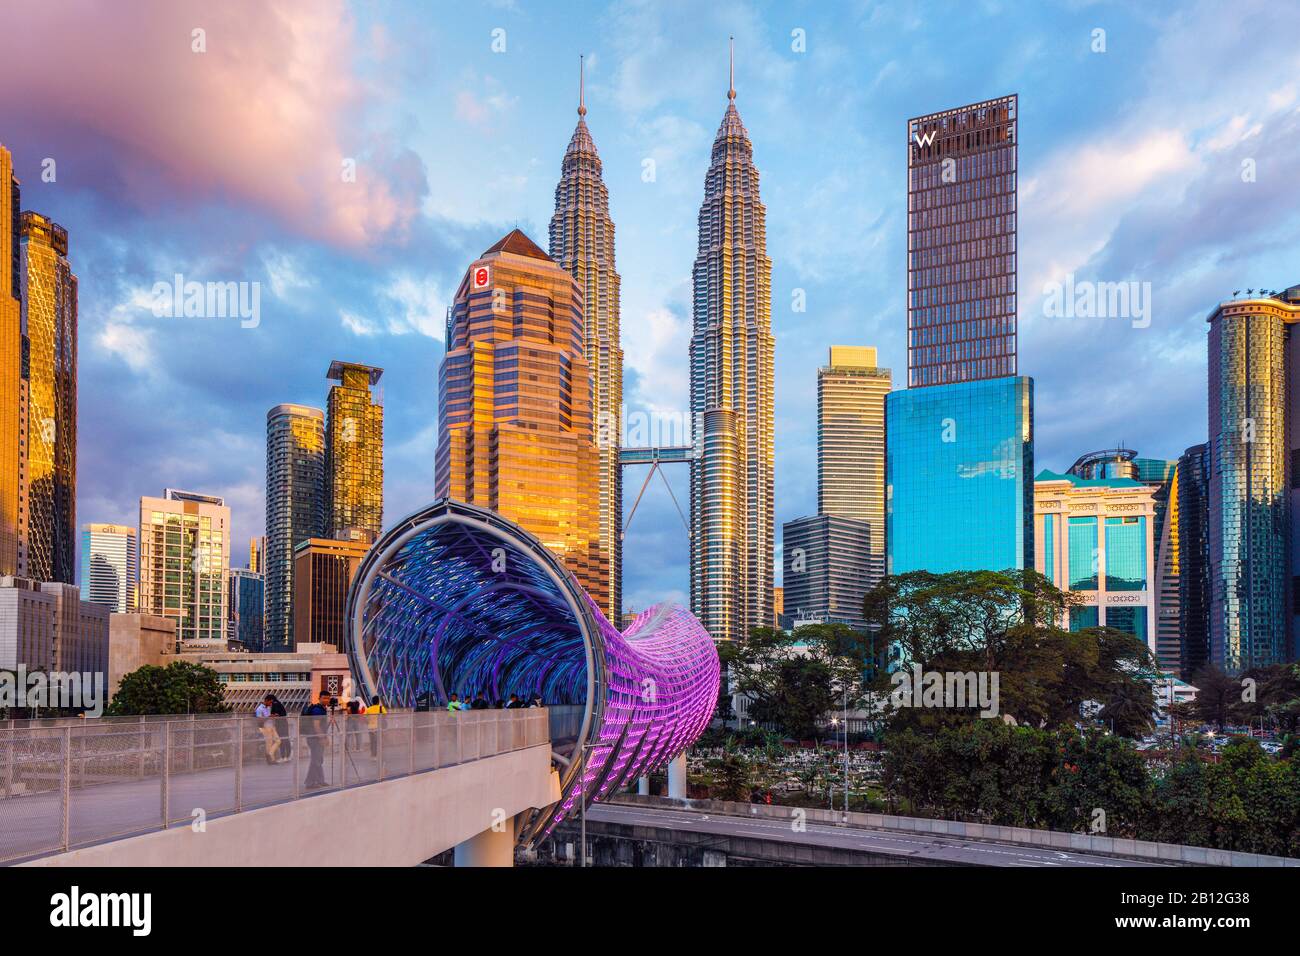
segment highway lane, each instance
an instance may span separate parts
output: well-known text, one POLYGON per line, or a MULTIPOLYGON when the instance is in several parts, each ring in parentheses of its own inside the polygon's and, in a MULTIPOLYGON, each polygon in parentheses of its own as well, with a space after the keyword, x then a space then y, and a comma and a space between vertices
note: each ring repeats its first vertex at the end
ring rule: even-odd
POLYGON ((702 813, 697 811, 650 808, 602 803, 589 807, 587 820, 617 824, 649 826, 724 836, 747 837, 794 844, 811 845, 878 853, 907 858, 967 865, 1049 867, 1081 866, 1094 867, 1145 867, 1159 864, 1113 857, 940 835, 903 833, 875 828, 843 827, 807 822, 802 831, 795 831, 793 818, 789 821, 702 813))

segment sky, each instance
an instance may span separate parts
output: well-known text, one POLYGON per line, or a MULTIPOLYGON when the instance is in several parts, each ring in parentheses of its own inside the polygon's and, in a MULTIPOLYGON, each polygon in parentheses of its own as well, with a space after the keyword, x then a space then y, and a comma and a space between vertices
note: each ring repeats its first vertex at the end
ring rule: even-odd
MULTIPOLYGON (((1011 93, 1020 94, 1019 273, 1020 372, 1036 379, 1036 467, 1063 470, 1081 453, 1122 443, 1149 457, 1173 457, 1206 438, 1206 315, 1235 291, 1300 283, 1300 55, 1297 8, 1272 2, 1088 3, 691 2, 683 0, 437 2, 194 0, 6 0, 0 21, 0 142, 13 152, 24 204, 66 226, 80 286, 78 521, 138 522, 138 497, 175 487, 224 496, 233 511, 235 566, 264 526, 265 412, 283 401, 323 406, 333 358, 384 367, 386 525, 431 502, 444 313, 468 264, 516 224, 544 247, 561 159, 576 122, 578 55, 586 56, 588 124, 602 158, 616 232, 628 412, 680 413, 688 407, 689 281, 710 147, 726 106, 728 37, 735 35, 737 106, 753 143, 767 217, 776 359, 776 523, 816 512, 815 376, 831 344, 875 345, 897 388, 906 383, 906 121, 911 117, 1011 93), (189 281, 259 283, 260 319, 156 317, 152 290, 179 274, 189 281), (1069 275, 1082 282, 1135 282, 1151 292, 1149 320, 1060 317, 1046 290, 1069 275)), ((687 536, 671 499, 656 478, 627 531, 625 605, 687 600, 687 536)), ((628 509, 645 474, 631 469, 624 482, 628 509)), ((668 476, 685 508, 685 467, 668 476)))

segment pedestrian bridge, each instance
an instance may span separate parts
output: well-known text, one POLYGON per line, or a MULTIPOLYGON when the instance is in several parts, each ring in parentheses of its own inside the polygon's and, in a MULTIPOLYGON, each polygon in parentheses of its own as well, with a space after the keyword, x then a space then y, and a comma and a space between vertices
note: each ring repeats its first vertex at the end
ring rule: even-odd
POLYGON ((273 734, 275 722, 248 716, 206 715, 178 718, 110 718, 61 722, 41 721, 0 731, 0 863, 56 866, 209 865, 415 865, 456 846, 458 862, 508 864, 515 844, 514 820, 521 814, 554 804, 559 798, 558 776, 551 768, 550 721, 567 722, 570 715, 538 708, 447 713, 415 712, 280 720, 280 735, 273 734))

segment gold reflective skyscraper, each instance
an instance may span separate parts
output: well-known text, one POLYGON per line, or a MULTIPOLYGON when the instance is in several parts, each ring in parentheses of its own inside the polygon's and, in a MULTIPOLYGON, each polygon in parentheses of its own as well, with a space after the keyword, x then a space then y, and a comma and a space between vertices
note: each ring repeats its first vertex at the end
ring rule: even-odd
POLYGON ((36 212, 26 211, 22 215, 21 265, 25 308, 24 337, 27 349, 26 452, 20 491, 20 523, 25 526, 25 540, 20 548, 20 574, 43 582, 75 582, 76 521, 75 517, 77 416, 77 281, 68 261, 68 234, 62 227, 36 212))
POLYGON ((19 570, 19 519, 21 427, 25 397, 24 349, 21 325, 20 212, 20 184, 14 174, 11 153, 0 145, 0 377, 2 384, 0 391, 0 576, 16 574, 19 570))
POLYGON ((383 369, 335 360, 331 365, 326 378, 341 383, 330 388, 327 403, 325 478, 325 512, 327 537, 337 540, 373 543, 381 533, 383 520, 383 405, 373 400, 372 390, 383 374, 383 369))

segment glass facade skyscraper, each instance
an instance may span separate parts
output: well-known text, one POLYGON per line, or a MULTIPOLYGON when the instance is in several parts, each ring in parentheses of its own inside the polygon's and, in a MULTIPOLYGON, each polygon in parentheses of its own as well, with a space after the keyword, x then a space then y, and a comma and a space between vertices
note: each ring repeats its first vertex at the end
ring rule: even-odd
POLYGON ((1018 96, 1012 95, 913 118, 908 123, 908 385, 918 387, 1011 376, 1017 373, 1017 287, 1016 283, 1018 96))
POLYGON ((691 587, 692 611, 715 640, 742 640, 755 627, 773 625, 774 541, 774 339, 771 333, 771 262, 766 253, 765 216, 751 142, 735 106, 734 71, 726 110, 714 141, 698 223, 698 249, 692 273, 693 329, 690 345, 690 398, 697 453, 690 463, 691 587))
POLYGON ((1295 513, 1296 457, 1300 455, 1300 354, 1294 324, 1300 320, 1300 285, 1274 296, 1224 302, 1209 317, 1209 457, 1210 649, 1212 662, 1232 673, 1295 659, 1293 614, 1296 604, 1295 513))
POLYGON ((1180 665, 1182 678, 1188 680, 1209 661, 1210 570, 1209 559, 1209 481, 1208 473, 1209 445, 1203 443, 1187 449, 1179 459, 1176 474, 1176 512, 1171 508, 1169 520, 1175 522, 1177 534, 1174 554, 1179 596, 1180 665))
POLYGON ((225 646, 227 622, 226 579, 230 557, 230 510, 220 497, 167 489, 162 498, 146 497, 140 498, 140 552, 139 611, 175 620, 178 640, 185 646, 225 646))
POLYGON ((890 369, 877 367, 875 347, 830 346, 828 365, 818 370, 818 514, 850 518, 867 523, 869 534, 867 559, 872 586, 885 574, 885 462, 886 456, 885 399, 891 389, 890 369))
POLYGON ((14 173, 11 153, 0 144, 0 381, 3 387, 0 391, 0 577, 19 573, 19 509, 22 436, 26 385, 25 362, 25 339, 21 328, 22 314, 21 300, 22 278, 20 247, 21 232, 20 185, 14 173))
POLYGON ((585 120, 586 110, 580 82, 579 120, 563 158, 561 176, 555 191, 555 206, 549 229, 549 255, 576 279, 583 292, 586 358, 592 385, 592 411, 599 462, 599 516, 601 548, 609 557, 609 597, 602 609, 610 621, 620 620, 622 601, 622 471, 619 462, 623 392, 623 354, 620 344, 620 278, 615 266, 615 229, 609 213, 609 198, 600 159, 585 120))
POLYGON ((863 598, 875 581, 872 572, 870 527, 866 522, 835 515, 815 515, 783 524, 783 606, 788 607, 791 620, 844 624, 857 629, 865 629, 867 625, 863 616, 863 598))
POLYGON ((522 526, 565 563, 599 607, 609 605, 608 555, 602 550, 599 521, 599 460, 594 439, 590 380, 585 350, 582 289, 574 278, 517 228, 497 242, 470 266, 457 291, 448 321, 439 385, 439 441, 435 458, 435 494, 489 509, 522 526))
POLYGON ((326 378, 339 383, 330 388, 327 401, 324 492, 324 512, 325 534, 333 539, 373 543, 382 531, 383 517, 383 405, 376 400, 375 388, 384 371, 379 368, 335 360, 330 367, 326 378))
POLYGON ((110 524, 91 523, 83 526, 81 540, 80 583, 83 601, 107 606, 112 613, 130 613, 137 609, 138 551, 137 528, 110 524))
POLYGON ((75 582, 76 536, 77 358, 78 284, 68 261, 68 234, 62 227, 36 212, 26 211, 22 215, 22 275, 25 310, 23 333, 26 350, 26 439, 20 491, 21 527, 26 530, 20 545, 20 574, 36 580, 67 583, 75 582))
POLYGON ((921 570, 939 573, 960 570, 1001 570, 1034 567, 1033 494, 1033 382, 1024 376, 893 391, 886 398, 888 453, 887 467, 887 536, 890 574, 921 570))
POLYGON ((325 481, 325 415, 321 409, 294 404, 280 404, 269 410, 267 416, 265 588, 265 649, 279 651, 293 648, 293 552, 298 543, 309 538, 322 536, 325 523, 324 495, 325 481))
POLYGON ((247 651, 260 652, 264 651, 264 577, 260 572, 239 568, 230 570, 228 576, 228 637, 242 644, 247 651))

